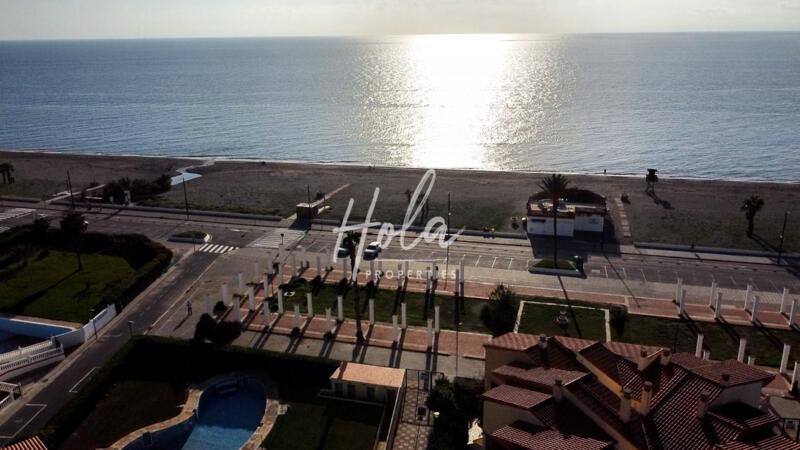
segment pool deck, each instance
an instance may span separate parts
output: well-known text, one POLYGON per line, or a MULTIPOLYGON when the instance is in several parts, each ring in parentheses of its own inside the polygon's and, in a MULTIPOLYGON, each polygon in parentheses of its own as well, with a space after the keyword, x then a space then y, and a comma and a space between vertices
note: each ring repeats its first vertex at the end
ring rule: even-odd
POLYGON ((187 399, 180 413, 175 417, 139 429, 130 433, 109 446, 106 450, 122 450, 131 443, 141 438, 145 433, 163 430, 183 423, 193 416, 199 405, 200 399, 205 390, 215 385, 230 379, 241 378, 251 378, 262 384, 266 396, 265 409, 261 423, 241 448, 245 450, 257 450, 263 440, 270 431, 278 415, 279 404, 277 398, 277 387, 273 381, 261 375, 246 373, 231 373, 211 378, 200 384, 189 386, 187 399))

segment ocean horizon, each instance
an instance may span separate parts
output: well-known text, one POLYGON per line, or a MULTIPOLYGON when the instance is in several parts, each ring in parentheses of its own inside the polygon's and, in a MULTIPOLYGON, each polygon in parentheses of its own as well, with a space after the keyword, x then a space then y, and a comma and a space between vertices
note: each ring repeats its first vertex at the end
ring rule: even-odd
POLYGON ((187 157, 467 169, 638 175, 651 166, 667 177, 800 182, 800 49, 800 32, 766 33, 691 33, 551 35, 445 35, 339 38, 217 38, 0 42, 0 148, 94 154, 187 157))

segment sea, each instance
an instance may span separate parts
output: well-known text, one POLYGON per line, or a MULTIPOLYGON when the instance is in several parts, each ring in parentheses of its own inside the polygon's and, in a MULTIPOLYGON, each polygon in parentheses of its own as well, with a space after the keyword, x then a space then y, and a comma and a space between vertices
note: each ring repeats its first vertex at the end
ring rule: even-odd
POLYGON ((339 38, 261 38, 29 41, 0 41, 0 148, 84 153, 180 156, 423 167, 638 175, 653 167, 663 176, 800 182, 800 33, 676 33, 664 34, 508 35, 437 35, 339 38))

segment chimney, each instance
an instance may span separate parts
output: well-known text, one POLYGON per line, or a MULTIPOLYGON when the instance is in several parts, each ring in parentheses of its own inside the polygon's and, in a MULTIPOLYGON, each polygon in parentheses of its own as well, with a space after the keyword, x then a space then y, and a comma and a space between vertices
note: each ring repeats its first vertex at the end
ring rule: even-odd
POLYGON ((649 357, 647 350, 641 348, 638 360, 637 367, 638 371, 644 371, 648 366, 650 361, 648 359, 648 355, 649 357))
POLYGON ((552 397, 556 400, 554 401, 559 402, 562 400, 563 396, 563 383, 561 379, 557 377, 554 381, 554 384, 552 390, 552 397))
POLYGON ((640 407, 642 415, 647 415, 650 410, 651 401, 652 397, 653 385, 651 381, 647 381, 643 383, 643 388, 641 394, 640 407))
POLYGON ((721 378, 722 382, 726 384, 730 381, 730 372, 726 371, 722 371, 721 374, 721 378))
POLYGON ((619 417, 622 422, 627 423, 630 421, 631 411, 631 394, 629 389, 625 388, 620 402, 619 417))
POLYGON ((698 402, 697 409, 697 414, 698 418, 703 419, 706 415, 708 411, 709 405, 709 395, 708 391, 703 391, 700 395, 698 402))
POLYGON ((671 351, 668 349, 664 349, 661 351, 660 358, 660 362, 662 366, 666 366, 669 365, 671 358, 671 351))
POLYGON ((542 350, 545 350, 547 347, 547 336, 543 334, 540 334, 539 337, 539 345, 542 350))

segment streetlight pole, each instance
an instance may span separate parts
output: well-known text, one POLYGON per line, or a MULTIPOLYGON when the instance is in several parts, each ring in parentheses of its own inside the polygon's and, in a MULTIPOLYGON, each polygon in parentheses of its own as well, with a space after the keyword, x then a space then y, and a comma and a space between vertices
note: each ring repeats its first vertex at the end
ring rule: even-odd
POLYGON ((186 187, 186 182, 185 177, 182 177, 182 182, 184 197, 185 205, 186 219, 188 222, 189 218, 188 197, 186 187))
POLYGON ((779 245, 777 261, 778 265, 781 265, 781 260, 785 236, 785 232, 790 212, 787 210, 784 215, 784 219, 781 233, 779 237, 780 241, 779 245))
POLYGON ((70 173, 68 169, 67 171, 67 180, 68 190, 70 198, 71 204, 71 209, 74 210, 75 208, 74 198, 72 189, 70 173))

